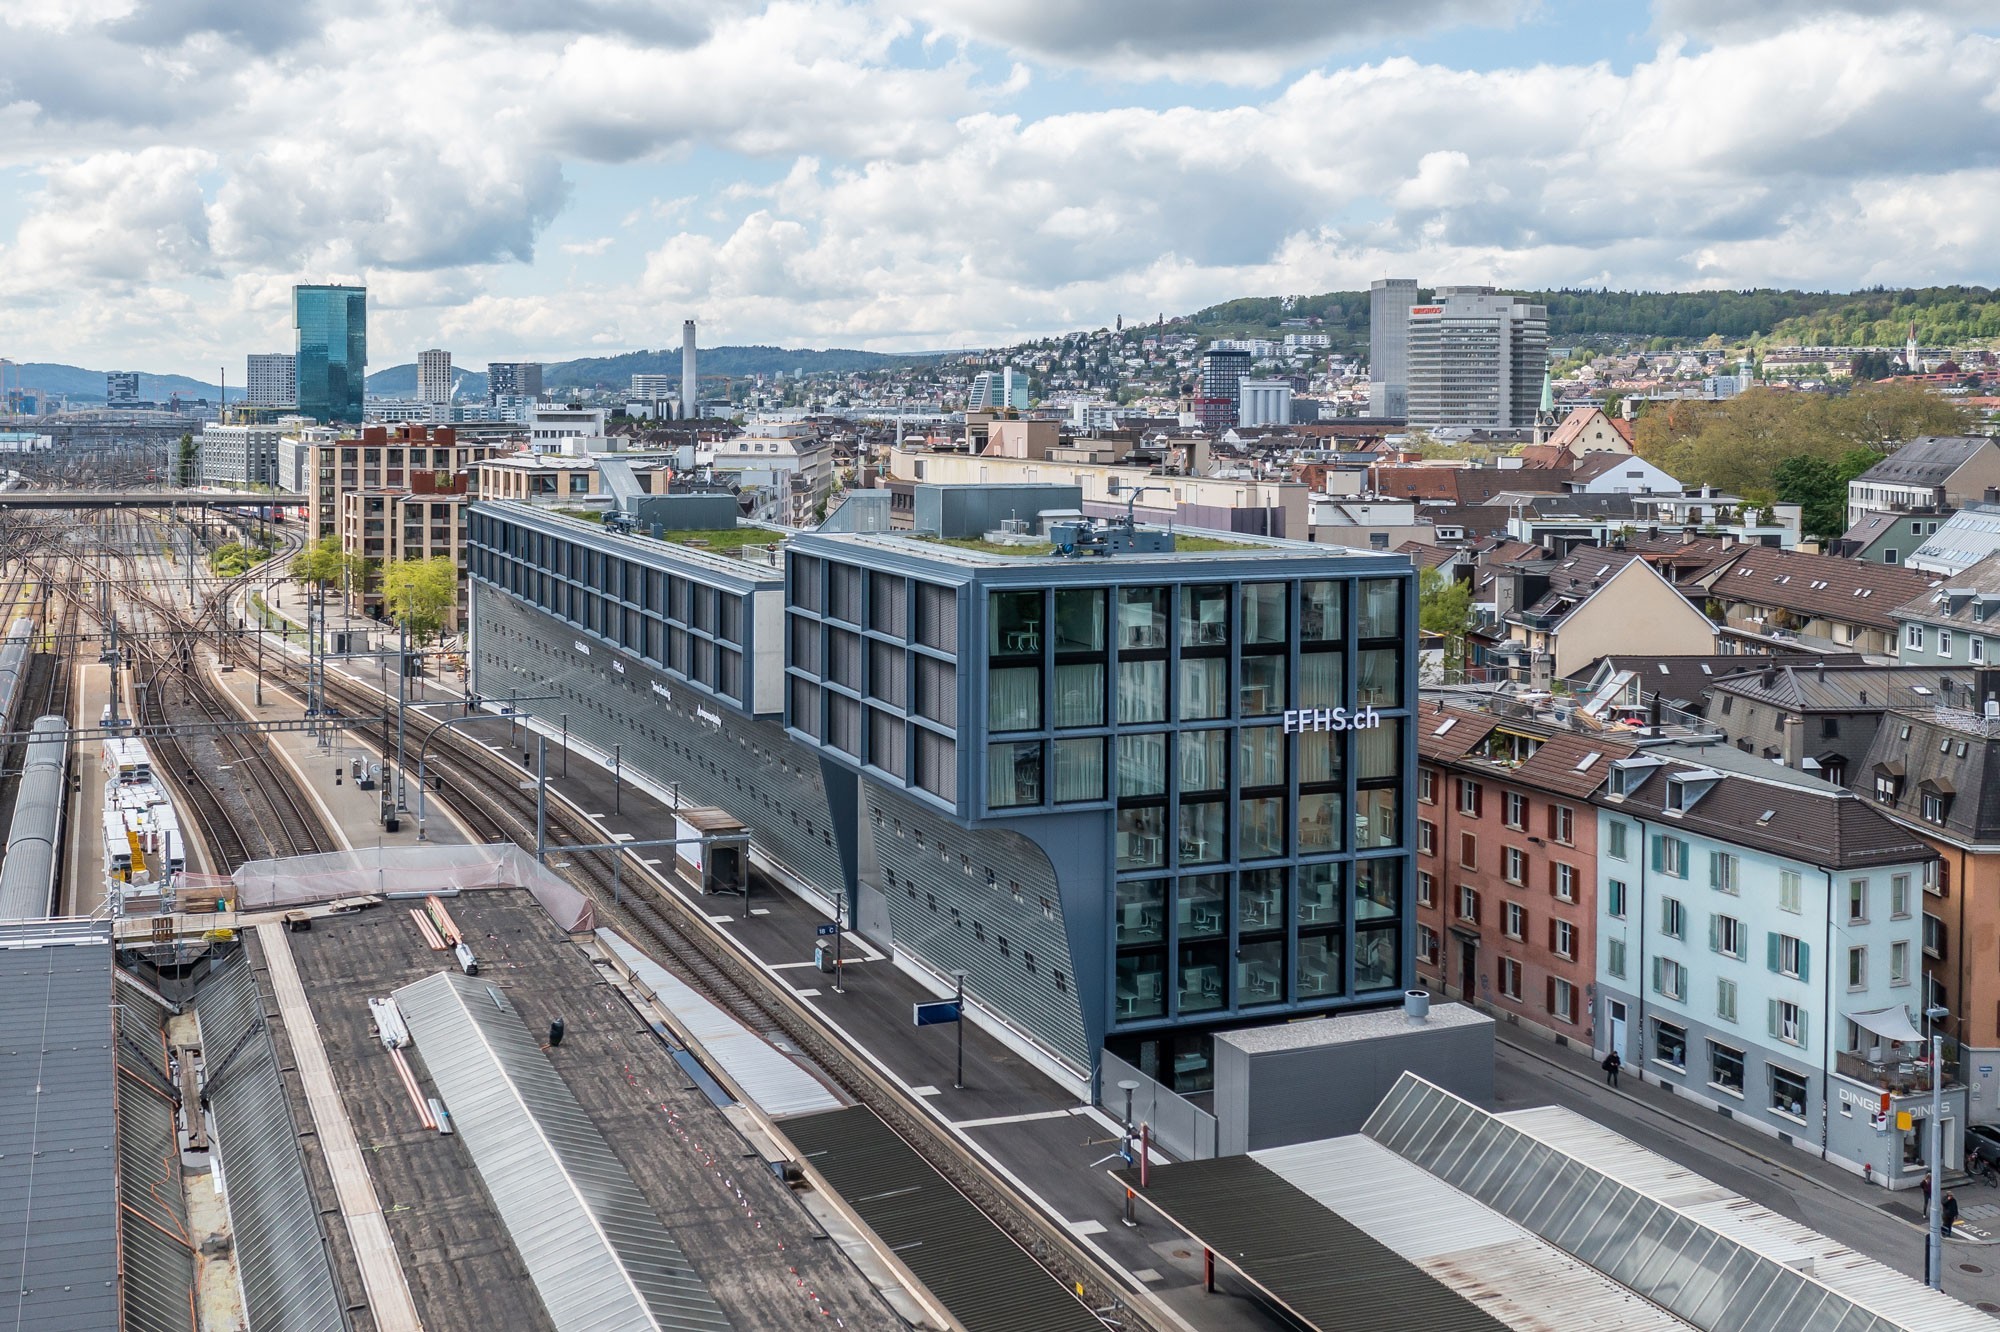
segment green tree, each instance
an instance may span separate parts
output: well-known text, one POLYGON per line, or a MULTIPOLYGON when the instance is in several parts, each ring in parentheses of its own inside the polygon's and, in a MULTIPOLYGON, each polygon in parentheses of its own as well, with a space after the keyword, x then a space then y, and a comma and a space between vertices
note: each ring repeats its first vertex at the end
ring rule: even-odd
POLYGON ((197 455, 197 449, 191 433, 184 433, 179 443, 178 456, 178 484, 186 488, 195 484, 197 455))
POLYGON ((1847 487, 1837 464, 1818 457, 1802 455, 1786 459, 1776 466, 1773 477, 1780 501, 1802 505, 1801 527, 1805 535, 1830 540, 1845 531, 1847 487))
POLYGON ((1419 576, 1420 628, 1426 632, 1438 634, 1444 638, 1445 665, 1448 672, 1461 671, 1465 664, 1467 638, 1474 626, 1471 588, 1469 584, 1448 576, 1435 567, 1421 569, 1419 576))
POLYGON ((291 562, 291 574, 300 581, 325 588, 341 582, 348 572, 348 562, 338 537, 329 535, 302 547, 291 562))
POLYGON ((442 632, 457 601, 458 571, 456 561, 446 555, 424 559, 409 559, 390 564, 383 570, 381 581, 384 604, 392 618, 405 628, 413 645, 420 647, 442 632))

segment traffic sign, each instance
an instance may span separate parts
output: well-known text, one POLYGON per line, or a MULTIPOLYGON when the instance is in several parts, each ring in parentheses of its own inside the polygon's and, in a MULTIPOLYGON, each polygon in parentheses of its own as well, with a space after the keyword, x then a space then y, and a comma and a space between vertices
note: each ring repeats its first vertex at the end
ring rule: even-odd
POLYGON ((960 1004, 957 999, 926 1002, 918 1002, 913 1005, 915 1025, 919 1027, 960 1021, 960 1004))
POLYGON ((816 926, 816 935, 820 937, 829 937, 838 933, 838 926, 833 923, 824 923, 816 926))

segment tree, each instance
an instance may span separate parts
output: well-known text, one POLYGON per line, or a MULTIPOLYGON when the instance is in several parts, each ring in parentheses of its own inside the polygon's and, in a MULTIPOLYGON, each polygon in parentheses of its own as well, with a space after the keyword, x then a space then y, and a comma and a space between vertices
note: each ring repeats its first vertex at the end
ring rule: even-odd
POLYGON ((384 604, 392 618, 404 628, 413 644, 420 647, 441 632, 457 602, 458 572, 456 561, 447 555, 424 559, 409 559, 390 564, 383 572, 381 581, 384 604))
POLYGON ((296 579, 323 588, 341 582, 348 570, 347 559, 338 537, 330 535, 306 545, 293 557, 290 570, 296 579))
POLYGON ((1448 672, 1461 671, 1465 663, 1467 638, 1474 626, 1472 610, 1472 591, 1469 584, 1451 577, 1434 567, 1426 567, 1419 572, 1420 628, 1426 632, 1439 634, 1445 640, 1445 665, 1448 672))
POLYGON ((178 483, 184 487, 195 485, 197 450, 192 433, 184 433, 179 443, 178 460, 178 483))

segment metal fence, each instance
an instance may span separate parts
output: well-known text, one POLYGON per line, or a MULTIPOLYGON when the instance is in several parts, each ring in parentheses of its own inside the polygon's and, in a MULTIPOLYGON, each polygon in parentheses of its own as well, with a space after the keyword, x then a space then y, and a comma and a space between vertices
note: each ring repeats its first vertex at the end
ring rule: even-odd
POLYGON ((1131 1121, 1135 1131, 1139 1125, 1150 1125, 1150 1141, 1165 1151, 1184 1160, 1214 1158, 1217 1154, 1217 1119, 1107 1050, 1101 1052, 1101 1075, 1098 1105, 1121 1122, 1126 1112, 1125 1091, 1119 1084, 1130 1080, 1138 1085, 1131 1091, 1131 1121))

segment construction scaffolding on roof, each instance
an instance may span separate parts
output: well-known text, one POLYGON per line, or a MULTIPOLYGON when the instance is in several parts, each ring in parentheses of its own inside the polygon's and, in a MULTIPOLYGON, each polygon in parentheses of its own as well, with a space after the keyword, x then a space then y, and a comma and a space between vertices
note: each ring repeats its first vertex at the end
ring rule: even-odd
POLYGON ((588 932, 596 926, 590 899, 517 846, 505 843, 489 845, 436 845, 364 848, 316 855, 246 862, 233 875, 239 913, 279 910, 348 898, 500 888, 526 888, 563 930, 573 933, 588 932))

